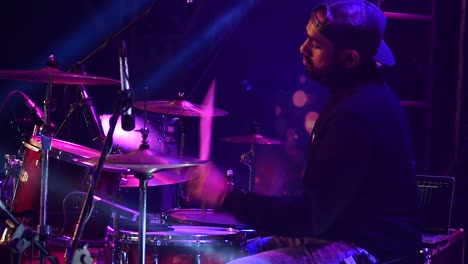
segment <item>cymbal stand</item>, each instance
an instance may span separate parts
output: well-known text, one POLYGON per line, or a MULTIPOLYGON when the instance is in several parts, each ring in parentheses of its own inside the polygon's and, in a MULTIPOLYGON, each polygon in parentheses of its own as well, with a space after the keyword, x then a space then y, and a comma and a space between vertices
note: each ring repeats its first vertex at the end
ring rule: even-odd
POLYGON ((138 260, 138 264, 145 264, 146 246, 146 210, 147 190, 148 180, 154 176, 150 173, 135 173, 135 177, 139 179, 139 227, 138 238, 139 244, 138 253, 139 253, 138 260))
POLYGON ((249 168, 249 185, 248 187, 250 192, 254 192, 255 190, 255 182, 256 166, 256 162, 255 145, 251 143, 251 147, 249 151, 241 155, 241 157, 240 162, 248 166, 249 168))
POLYGON ((79 219, 69 246, 67 249, 65 258, 67 264, 90 263, 93 263, 86 245, 81 245, 80 240, 86 223, 90 218, 94 205, 94 192, 99 183, 105 160, 111 151, 113 142, 113 136, 117 122, 121 113, 122 105, 128 106, 128 96, 124 95, 120 95, 121 99, 117 100, 117 105, 114 112, 109 121, 109 130, 103 146, 99 160, 95 170, 92 174, 92 180, 89 186, 87 195, 80 214, 79 219))
MULTIPOLYGON (((139 179, 139 218, 138 247, 138 264, 145 264, 146 246, 146 224, 147 194, 148 180, 153 177, 153 173, 143 172, 136 172, 134 175, 135 178, 139 179)), ((149 149, 149 145, 147 140, 149 132, 149 130, 146 125, 147 119, 146 112, 146 105, 145 103, 144 116, 144 127, 138 130, 142 135, 142 144, 138 147, 142 150, 149 149)))
MULTIPOLYGON (((50 118, 50 108, 52 88, 52 83, 50 79, 47 85, 46 96, 44 103, 44 123, 40 128, 42 156, 41 157, 41 170, 40 211, 39 224, 37 227, 37 231, 39 235, 39 243, 40 247, 45 247, 46 242, 48 236, 51 232, 50 226, 47 225, 47 204, 48 186, 49 164, 49 151, 51 150, 52 138, 52 130, 50 118)), ((41 251, 39 263, 43 264, 45 261, 46 255, 44 251, 41 251)), ((49 58, 49 65, 55 63, 55 59, 52 54, 49 58)))

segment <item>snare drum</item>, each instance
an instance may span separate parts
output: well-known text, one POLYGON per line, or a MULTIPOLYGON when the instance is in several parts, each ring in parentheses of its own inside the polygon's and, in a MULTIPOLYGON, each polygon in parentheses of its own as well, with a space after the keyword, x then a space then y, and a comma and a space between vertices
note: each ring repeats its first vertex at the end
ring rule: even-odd
POLYGON ((243 229, 247 227, 244 223, 242 223, 237 220, 231 215, 227 213, 217 212, 212 209, 201 209, 191 208, 185 209, 176 208, 163 212, 161 215, 161 221, 166 224, 172 225, 173 224, 199 225, 206 226, 229 227, 239 229, 243 229))
MULTIPOLYGON (((97 157, 101 155, 99 151, 57 139, 52 139, 51 149, 49 153, 47 211, 47 225, 51 226, 53 233, 60 233, 71 237, 78 221, 79 215, 88 190, 91 178, 89 177, 92 167, 80 162, 79 159, 97 157), (67 205, 64 209, 62 205, 67 205)), ((39 223, 40 207, 41 173, 41 159, 42 155, 41 140, 39 136, 33 136, 29 142, 24 142, 23 163, 20 172, 17 192, 12 204, 12 211, 26 226, 35 226, 39 223)), ((92 240, 105 239, 112 209, 95 206, 93 213, 86 226, 82 238, 92 240)), ((102 172, 100 180, 94 194, 106 200, 113 200, 117 193, 123 169, 105 167, 102 172)))
MULTIPOLYGON (((145 263, 172 264, 172 263, 185 264, 194 263, 211 264, 225 263, 239 257, 243 254, 241 247, 242 238, 239 236, 240 232, 235 229, 229 228, 202 226, 194 226, 174 225, 174 231, 146 232, 146 248, 145 263)), ((120 251, 120 263, 124 263, 133 264, 138 262, 139 253, 138 250, 138 232, 121 230, 119 231, 120 251)))

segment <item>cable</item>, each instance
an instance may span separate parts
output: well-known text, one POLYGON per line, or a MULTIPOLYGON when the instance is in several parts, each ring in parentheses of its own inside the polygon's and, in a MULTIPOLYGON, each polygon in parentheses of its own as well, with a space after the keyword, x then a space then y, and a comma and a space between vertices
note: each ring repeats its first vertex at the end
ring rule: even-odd
POLYGON ((4 101, 0 107, 0 112, 2 112, 7 102, 9 101, 10 97, 16 93, 20 93, 25 94, 22 91, 18 90, 13 90, 13 91, 9 93, 6 97, 4 101))

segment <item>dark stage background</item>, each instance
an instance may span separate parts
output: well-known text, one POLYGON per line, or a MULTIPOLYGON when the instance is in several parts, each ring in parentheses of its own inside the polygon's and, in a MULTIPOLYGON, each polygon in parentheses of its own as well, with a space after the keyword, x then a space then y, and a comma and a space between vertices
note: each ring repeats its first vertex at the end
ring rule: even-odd
MULTIPOLYGON (((236 184, 246 188, 249 172, 248 167, 240 162, 240 156, 251 148, 248 144, 223 142, 222 137, 246 135, 252 122, 258 123, 261 135, 288 142, 282 145, 258 145, 257 150, 257 191, 274 195, 295 192, 304 165, 302 159, 310 130, 327 97, 327 91, 305 77, 299 52, 310 11, 317 1, 194 0, 192 6, 181 0, 134 0, 28 1, 4 1, 1 5, 0 28, 2 52, 0 70, 34 70, 45 66, 49 55, 54 54, 61 70, 67 71, 74 62, 81 61, 91 55, 84 63, 88 74, 119 79, 118 49, 120 40, 125 40, 128 48, 129 74, 136 101, 149 100, 175 100, 179 92, 184 93, 185 99, 195 104, 201 104, 211 84, 215 83, 215 107, 228 111, 229 115, 213 118, 211 160, 224 170, 234 169, 236 184), (112 34, 123 31, 111 39, 112 34)), ((456 177, 457 185, 453 226, 466 227, 468 124, 465 86, 463 80, 466 70, 458 74, 459 64, 466 60, 459 55, 460 8, 461 4, 459 0, 435 2, 434 32, 429 20, 389 18, 386 40, 395 53, 398 66, 384 70, 389 82, 405 104, 412 125, 415 142, 416 162, 419 174, 448 175, 456 177), (460 114, 456 116, 457 100, 461 100, 460 114)), ((22 146, 22 140, 32 132, 32 125, 20 121, 28 116, 28 110, 19 94, 6 98, 14 90, 21 90, 42 107, 46 89, 45 84, 0 79, 0 92, 3 103, 0 119, 1 129, 0 154, 16 154, 22 146)), ((92 134, 86 128, 78 108, 70 117, 56 138, 100 150, 91 142, 92 134)), ((57 126, 63 122, 71 104, 79 101, 79 94, 75 86, 56 85, 51 96, 56 107, 50 116, 57 126)), ((98 114, 104 117, 112 114, 120 86, 85 86, 93 100, 98 114)), ((431 13, 430 1, 384 0, 379 3, 383 11, 416 14, 431 13)), ((181 117, 186 137, 183 144, 184 156, 198 156, 200 119, 196 117, 181 117)), ((149 134, 155 141, 151 148, 164 151, 178 151, 181 142, 164 143, 163 122, 174 118, 152 113, 150 121, 154 128, 149 134)), ((139 132, 120 132, 114 143, 127 142, 136 149, 140 143, 139 132)), ((152 197, 150 191, 149 208, 156 214, 162 196, 152 197)), ((135 207, 137 198, 126 188, 124 203, 135 207)), ((142 110, 135 109, 138 118, 143 118, 142 110)))

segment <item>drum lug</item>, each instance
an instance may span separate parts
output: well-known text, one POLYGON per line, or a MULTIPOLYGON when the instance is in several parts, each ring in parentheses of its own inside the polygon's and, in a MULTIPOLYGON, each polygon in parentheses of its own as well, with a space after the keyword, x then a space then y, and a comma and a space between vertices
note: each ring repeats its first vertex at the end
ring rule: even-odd
POLYGON ((128 263, 128 259, 127 252, 123 250, 122 250, 120 254, 120 259, 119 264, 126 264, 128 263))

